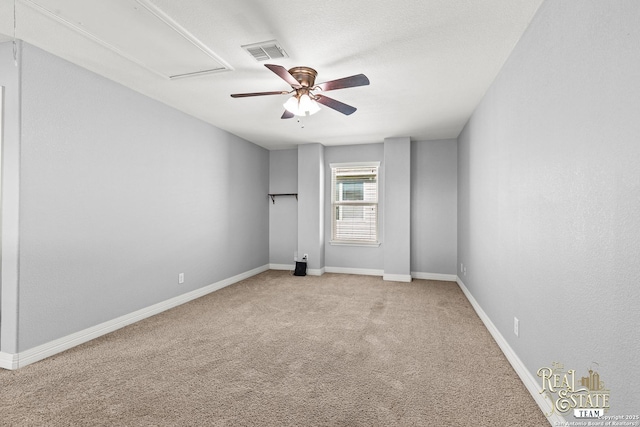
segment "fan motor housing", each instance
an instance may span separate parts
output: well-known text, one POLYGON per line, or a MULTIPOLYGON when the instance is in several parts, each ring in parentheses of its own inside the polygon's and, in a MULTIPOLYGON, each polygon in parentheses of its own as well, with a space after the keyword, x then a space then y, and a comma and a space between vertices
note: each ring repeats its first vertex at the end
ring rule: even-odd
POLYGON ((309 67, 300 66, 289 69, 288 72, 299 82, 301 86, 310 88, 314 86, 316 75, 317 77, 317 71, 309 67))

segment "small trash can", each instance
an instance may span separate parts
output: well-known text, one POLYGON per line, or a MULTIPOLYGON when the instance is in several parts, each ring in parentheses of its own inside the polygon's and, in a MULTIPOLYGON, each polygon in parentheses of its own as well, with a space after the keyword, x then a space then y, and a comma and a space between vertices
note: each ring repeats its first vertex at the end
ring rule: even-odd
POLYGON ((296 262, 294 273, 294 276, 306 276, 307 263, 305 262, 296 262))

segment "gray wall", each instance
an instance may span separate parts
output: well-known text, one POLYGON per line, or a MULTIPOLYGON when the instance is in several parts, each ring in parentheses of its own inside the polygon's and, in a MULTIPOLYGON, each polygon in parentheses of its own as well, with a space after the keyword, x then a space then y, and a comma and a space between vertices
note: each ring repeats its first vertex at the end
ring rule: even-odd
POLYGON ((386 138, 384 142, 384 161, 385 177, 384 184, 385 212, 383 224, 384 248, 384 280, 393 280, 411 281, 411 257, 410 253, 411 245, 411 143, 409 137, 397 137, 395 138, 386 138))
POLYGON ((0 311, 2 320, 0 324, 0 351, 16 353, 17 349, 18 293, 18 269, 19 177, 20 97, 20 79, 19 66, 14 65, 13 48, 13 43, 2 43, 0 47, 0 86, 4 86, 4 117, 0 118, 3 122, 3 144, 1 157, 2 163, 1 169, 2 201, 1 226, 2 245, 1 249, 2 261, 0 288, 0 311))
MULTIPOLYGON (((288 265, 293 266, 294 253, 297 249, 297 234, 298 220, 297 216, 298 202, 295 197, 288 196, 286 197, 275 197, 275 203, 269 202, 269 260, 270 264, 288 265)), ((269 179, 269 193, 298 193, 298 153, 296 148, 287 150, 269 151, 270 166, 269 179)))
POLYGON ((267 264, 269 245, 268 201, 269 153, 263 149, 33 47, 25 44, 22 61, 22 130, 20 159, 19 352, 32 347, 267 264), (178 274, 184 272, 185 284, 178 285, 178 274))
MULTIPOLYGON (((385 162, 384 143, 359 145, 325 147, 325 201, 325 254, 327 267, 377 270, 384 271, 385 231, 383 225, 385 210, 385 162), (381 243, 380 247, 333 246, 329 244, 331 231, 331 221, 330 202, 331 195, 330 180, 331 173, 329 163, 354 162, 359 161, 380 161, 379 204, 380 237, 381 243)), ((440 141, 411 142, 411 217, 410 221, 411 227, 411 272, 456 275, 457 245, 456 239, 457 179, 457 140, 440 140, 440 141)))
POLYGON ((640 54, 640 3, 633 0, 606 2, 592 0, 579 3, 549 0, 544 3, 501 72, 459 137, 459 166, 458 258, 468 269, 461 279, 535 378, 536 370, 557 361, 584 377, 593 365, 611 392, 611 414, 638 414, 640 398, 637 358, 640 353, 640 329, 638 325, 640 294, 640 171, 638 164, 640 157, 640 54), (513 316, 520 318, 520 338, 513 334, 513 316))
POLYGON ((308 254, 308 269, 311 274, 322 274, 322 270, 325 266, 324 206, 325 198, 324 194, 325 189, 324 152, 325 147, 318 143, 298 145, 298 245, 299 259, 303 258, 303 254, 308 254))
POLYGON ((456 275, 457 243, 457 140, 451 140, 441 140, 412 142, 411 149, 411 272, 428 273, 456 275))
POLYGON ((325 196, 326 204, 324 208, 325 216, 325 223, 324 228, 326 245, 325 246, 325 258, 327 267, 333 267, 359 269, 383 270, 384 266, 384 242, 378 247, 366 247, 333 245, 329 243, 331 239, 331 174, 330 163, 337 163, 380 161, 378 191, 379 189, 379 230, 381 234, 380 238, 382 242, 382 235, 384 215, 384 144, 365 144, 363 145, 339 146, 325 147, 325 162, 324 166, 325 176, 325 196))

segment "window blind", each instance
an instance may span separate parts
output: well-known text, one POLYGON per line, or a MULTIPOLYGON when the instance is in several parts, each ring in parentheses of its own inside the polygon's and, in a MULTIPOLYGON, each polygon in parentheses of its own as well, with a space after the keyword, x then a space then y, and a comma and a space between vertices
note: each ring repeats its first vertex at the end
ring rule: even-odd
POLYGON ((378 242, 378 174, 379 162, 364 164, 331 164, 332 176, 331 184, 332 190, 332 242, 342 243, 371 244, 378 242))

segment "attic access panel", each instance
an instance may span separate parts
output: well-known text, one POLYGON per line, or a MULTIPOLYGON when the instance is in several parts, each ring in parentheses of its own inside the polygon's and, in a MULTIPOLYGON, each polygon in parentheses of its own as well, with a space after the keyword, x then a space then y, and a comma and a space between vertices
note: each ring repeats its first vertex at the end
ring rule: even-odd
POLYGON ((88 38, 159 75, 171 79, 230 70, 232 68, 205 45, 169 16, 148 0, 24 0, 26 4, 88 38))

